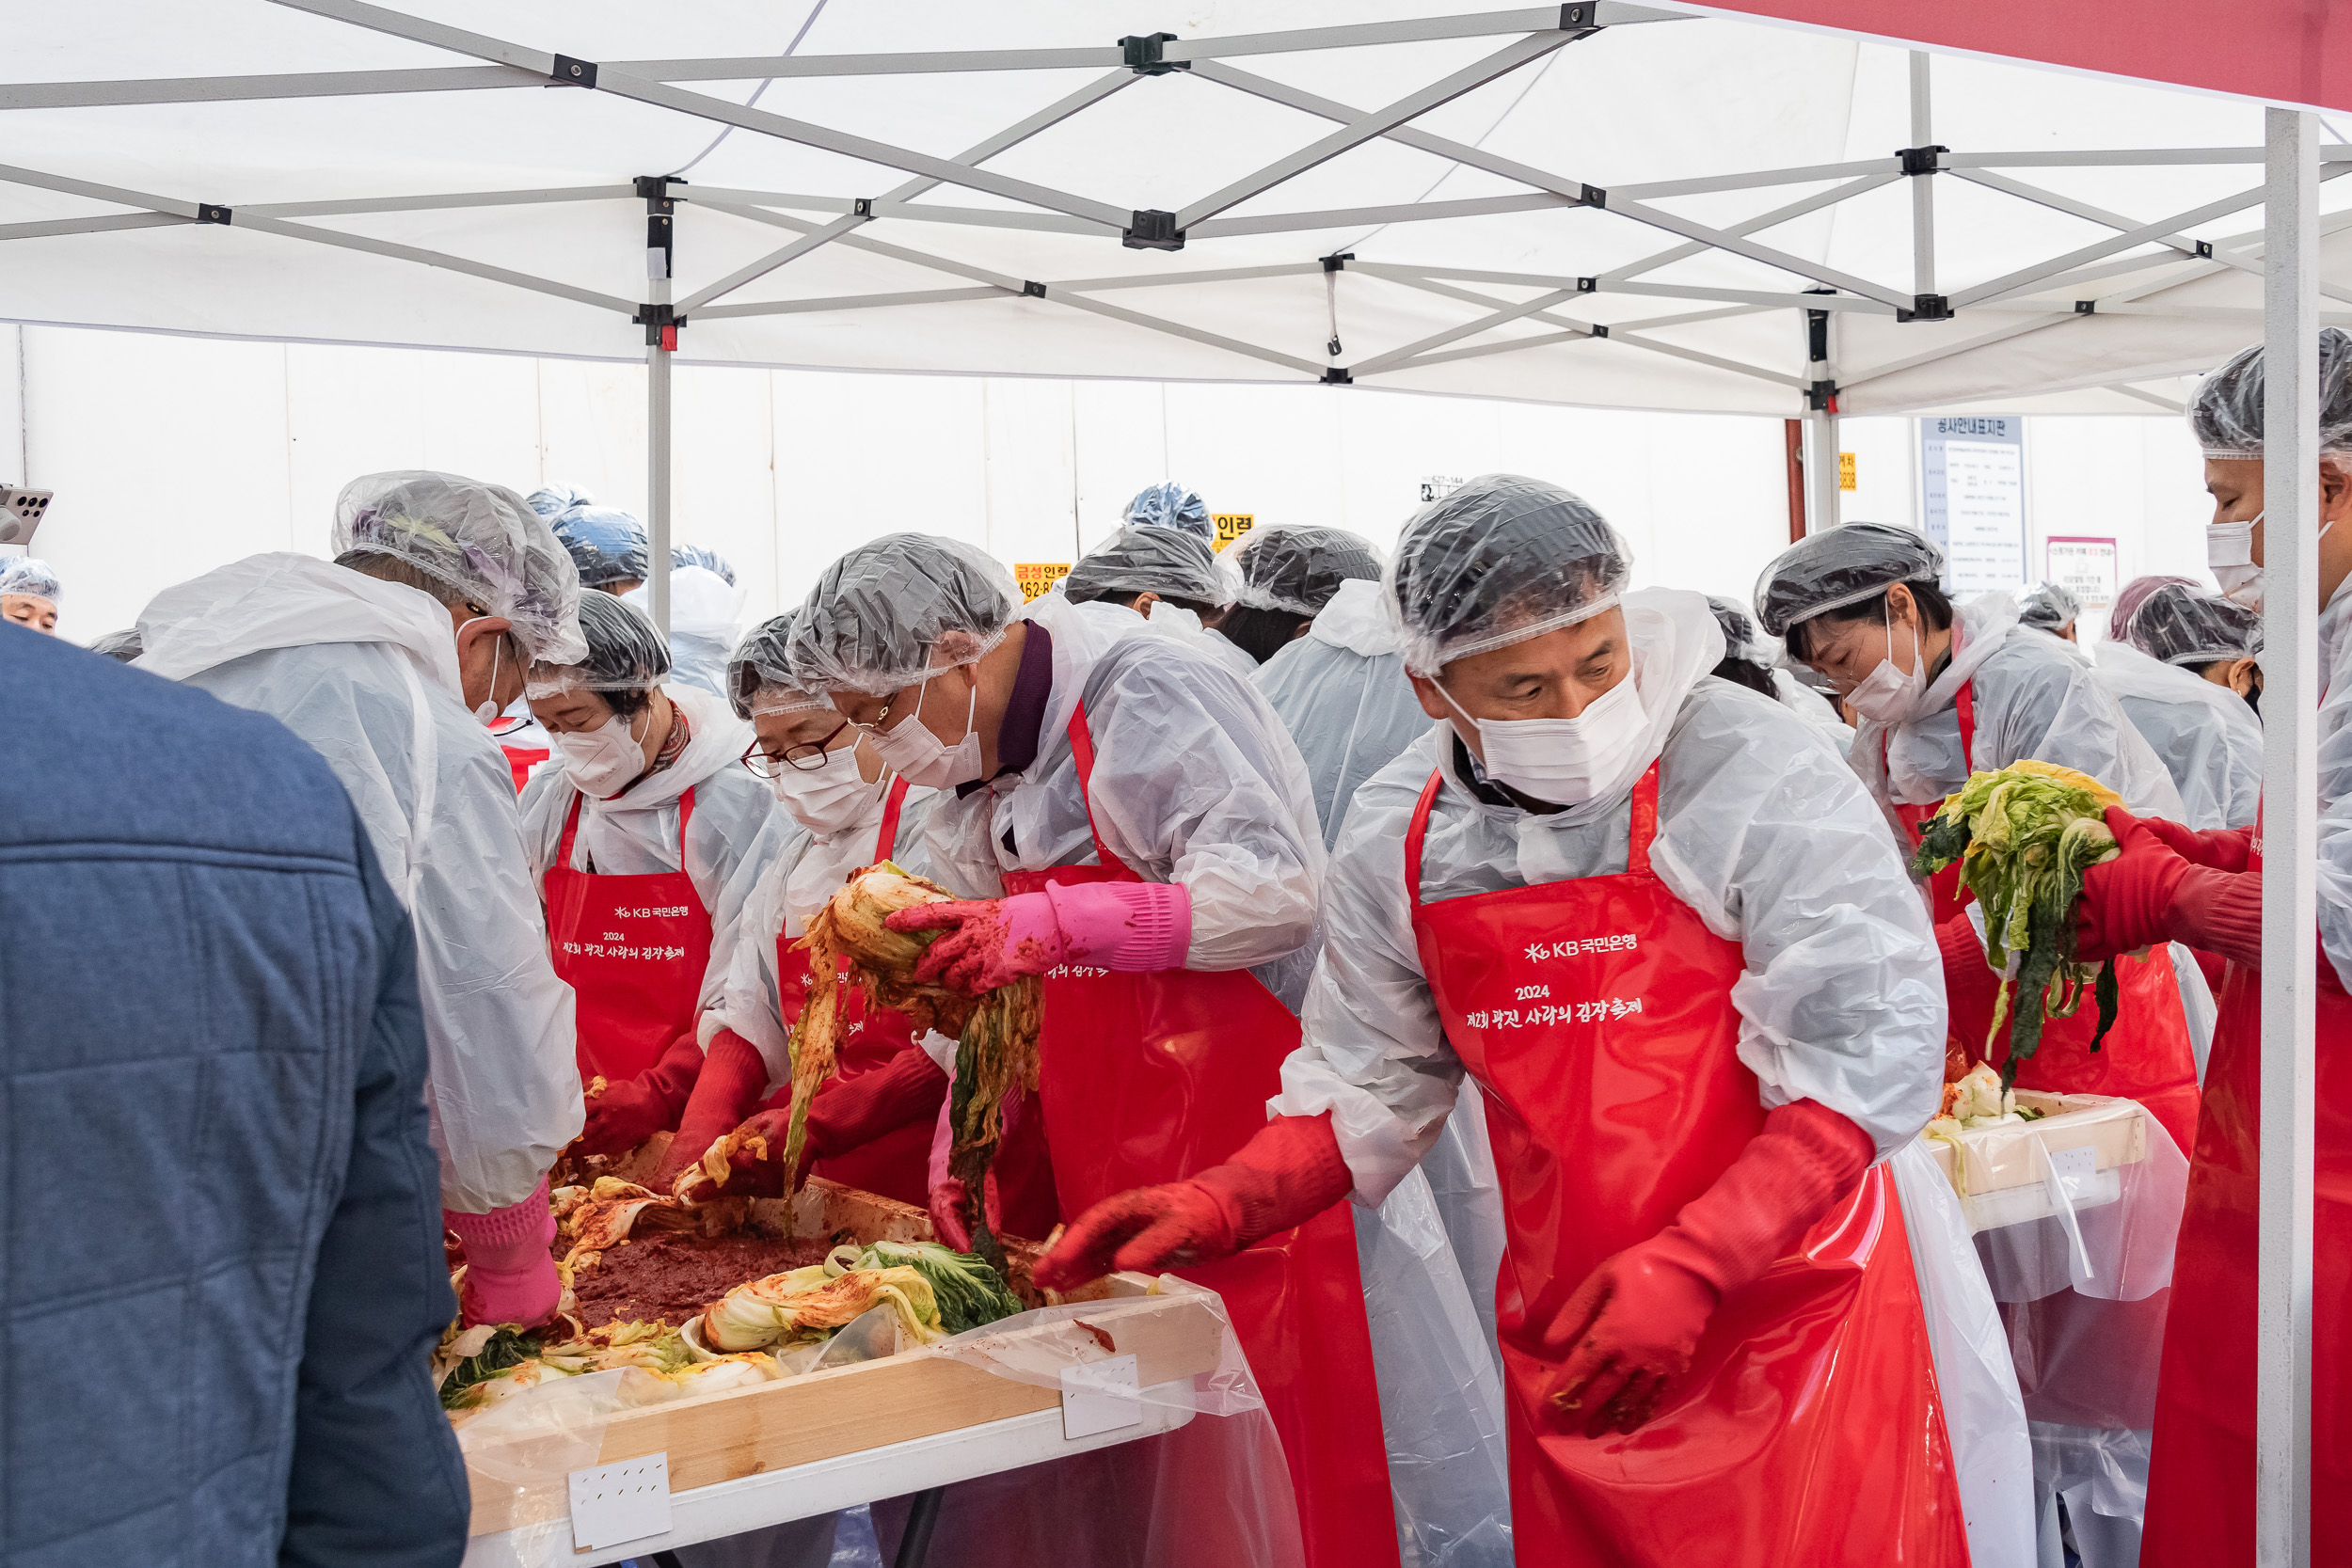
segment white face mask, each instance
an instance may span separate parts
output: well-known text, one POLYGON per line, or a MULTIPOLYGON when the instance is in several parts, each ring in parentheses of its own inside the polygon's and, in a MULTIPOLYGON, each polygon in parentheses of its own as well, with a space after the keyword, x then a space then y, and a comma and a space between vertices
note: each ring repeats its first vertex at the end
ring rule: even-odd
MULTIPOLYGON (((490 696, 473 709, 475 717, 486 725, 496 721, 501 713, 495 698, 499 663, 505 638, 501 634, 494 643, 494 654, 490 683, 490 696)), ((462 636, 463 630, 476 621, 490 618, 476 616, 461 624, 457 629, 457 635, 462 636)))
POLYGON ((2251 558, 2251 533, 2255 525, 2263 520, 2267 509, 2250 520, 2209 525, 2206 531, 2208 563, 2225 596, 2249 608, 2261 609, 2263 569, 2251 558))
MULTIPOLYGON (((1847 693, 1845 700, 1857 713, 1883 723, 1895 724, 1911 718, 1925 689, 1924 657, 1915 625, 1911 628, 1913 641, 1913 669, 1906 673, 1888 657, 1883 659, 1865 679, 1847 693)), ((1893 636, 1890 618, 1887 631, 1890 655, 1893 636)))
POLYGON ((916 711, 888 730, 868 731, 876 752, 882 761, 912 784, 942 790, 980 778, 983 766, 980 739, 972 724, 977 709, 977 682, 972 689, 963 738, 952 747, 940 740, 919 719, 930 683, 926 681, 918 695, 916 711))
POLYGON ((854 755, 855 748, 850 746, 825 752, 820 768, 803 768, 785 765, 771 781, 776 799, 798 822, 819 838, 826 838, 859 826, 878 798, 878 786, 861 778, 854 755))
POLYGON ((1646 732, 1646 717, 1631 673, 1574 718, 1516 721, 1483 720, 1470 717, 1439 683, 1438 689, 1477 733, 1486 775, 1536 800, 1566 807, 1581 805, 1617 780, 1646 732))
MULTIPOLYGON (((647 768, 640 736, 632 733, 633 725, 616 714, 594 730, 549 734, 549 740, 564 774, 581 794, 603 800, 617 795, 647 768)), ((644 714, 649 725, 651 711, 649 705, 644 714)))

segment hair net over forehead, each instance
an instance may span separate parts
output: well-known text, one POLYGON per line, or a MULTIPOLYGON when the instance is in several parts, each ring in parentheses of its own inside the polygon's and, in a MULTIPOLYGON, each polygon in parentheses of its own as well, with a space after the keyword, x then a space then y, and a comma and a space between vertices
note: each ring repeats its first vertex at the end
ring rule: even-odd
POLYGON ((1000 642, 1023 601, 1009 569, 977 546, 960 541, 914 533, 897 533, 857 547, 830 564, 802 606, 788 643, 788 661, 795 682, 811 690, 845 688, 878 695, 894 692, 946 669, 977 660, 1000 642))
POLYGON ((1898 582, 1940 580, 1946 568, 1945 551, 1918 531, 1893 525, 1859 521, 1813 534, 1794 545, 1768 564, 1758 579, 1754 603, 1762 629, 1771 636, 1784 636, 1789 626, 1868 598, 1898 582))
MULTIPOLYGON (((2265 344, 2257 343, 2243 350, 2206 376, 2192 394, 2186 413, 2191 429, 2206 458, 2247 460, 2264 455, 2265 344)), ((2352 337, 2333 326, 2321 329, 2318 345, 2319 451, 2352 454, 2352 337)))
POLYGON ((55 604, 61 601, 61 585, 56 571, 44 561, 27 556, 0 559, 0 595, 18 595, 39 597, 55 604))
POLYGON ((1178 530, 1207 539, 1214 538, 1214 528, 1201 499, 1174 481, 1144 489, 1128 502, 1122 517, 1128 525, 1156 527, 1178 530))
POLYGON ((600 588, 620 581, 643 581, 650 573, 650 543, 643 524, 632 515, 619 510, 582 505, 569 509, 551 520, 555 533, 576 562, 582 587, 600 588))
POLYGON ((1434 675, 1448 661, 1498 648, 1582 621, 1616 604, 1629 575, 1631 553, 1614 529, 1590 504, 1560 486, 1516 475, 1488 475, 1472 479, 1414 515, 1406 525, 1387 579, 1403 626, 1406 667, 1416 674, 1434 675))
POLYGON ((737 580, 733 568, 718 552, 707 546, 692 545, 677 545, 671 549, 673 569, 697 566, 709 571, 720 578, 730 587, 737 586, 737 580))
POLYGON ((336 556, 354 550, 390 556, 454 590, 493 616, 507 619, 528 656, 537 662, 574 663, 586 653, 579 629, 580 578, 569 555, 524 499, 508 489, 445 473, 410 469, 363 476, 348 483, 339 497, 331 544, 336 556))
POLYGON ((1343 580, 1378 578, 1382 574, 1381 559, 1370 542, 1344 530, 1307 526, 1282 526, 1253 531, 1232 546, 1224 558, 1242 574, 1238 603, 1249 608, 1288 610, 1303 616, 1314 616, 1328 603, 1343 580))
POLYGON ((756 715, 827 708, 833 705, 823 691, 807 691, 798 687, 787 658, 790 641, 799 611, 787 611, 754 627, 739 643, 727 664, 726 683, 729 699, 738 717, 748 721, 756 715))
POLYGON ((593 499, 587 492, 569 485, 543 486, 530 495, 526 502, 535 514, 551 520, 572 508, 593 505, 593 499))
POLYGON ((641 610, 610 594, 583 594, 578 618, 588 649, 583 658, 565 664, 536 663, 528 674, 528 696, 544 699, 570 690, 648 690, 660 685, 672 670, 671 653, 658 629, 641 610))
POLYGON ((1220 571, 1218 559, 1204 537, 1171 528, 1133 526, 1120 528, 1111 538, 1080 560, 1070 571, 1063 593, 1075 603, 1107 594, 1130 594, 1147 592, 1218 607, 1232 601, 1232 580, 1220 571))
POLYGON ((2150 575, 2132 579, 2120 590, 2111 609, 2108 634, 2110 641, 2129 641, 2128 629, 2132 614, 2150 594, 2169 583, 2193 589, 2199 586, 2193 578, 2169 575, 2150 575))
POLYGON ((2074 621, 2080 613, 2080 602, 2074 594, 2061 585, 2045 581, 2026 594, 2020 602, 2020 619, 2023 624, 2055 632, 2074 621))
POLYGON ((2146 595, 2134 610, 2122 639, 2152 657, 2169 664, 2192 665, 2255 656, 2264 647, 2260 614, 2229 599, 2191 586, 2166 584, 2146 595))

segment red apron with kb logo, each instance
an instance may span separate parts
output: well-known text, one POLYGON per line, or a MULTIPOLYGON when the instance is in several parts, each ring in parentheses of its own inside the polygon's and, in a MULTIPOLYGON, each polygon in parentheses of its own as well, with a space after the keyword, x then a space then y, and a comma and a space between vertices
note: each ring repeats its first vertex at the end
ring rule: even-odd
MULTIPOLYGON (((1041 1094, 1062 1216, 1069 1220, 1120 1191, 1184 1180, 1228 1159, 1267 1123, 1266 1101, 1280 1092, 1279 1067, 1301 1038, 1298 1020, 1247 971, 1129 974, 1073 964, 1044 977, 1041 1094)), ((1281 1441, 1296 1498, 1308 1562, 1317 1568, 1392 1568, 1399 1560, 1387 1458, 1352 1219, 1344 1203, 1218 1262, 1170 1271, 1221 1294, 1281 1441)), ((1094 832, 1100 864, 1004 874, 1008 894, 1039 891, 1050 883, 1139 880, 1094 832)), ((1094 755, 1083 705, 1067 727, 1083 792, 1089 795, 1094 755)))
POLYGON ((1745 968, 1740 946, 1715 934, 1650 871, 1659 773, 1655 763, 1635 786, 1628 871, 1421 903, 1423 834, 1443 774, 1433 772, 1410 821, 1404 856, 1419 954, 1451 1043, 1484 1090, 1509 1243, 1498 1287, 1498 1326, 1506 1372, 1514 1543, 1521 1568, 1965 1568, 1969 1553, 1924 1318, 1893 1180, 1881 1164, 1756 1282, 1723 1298, 1689 1370, 1653 1419, 1632 1433, 1588 1438, 1563 1423, 1548 1403, 1580 1323, 1562 1317, 1567 1299, 1598 1263, 1668 1227, 1685 1204, 1709 1189, 1764 1125, 1757 1078, 1738 1059, 1740 1019, 1730 993, 1745 968))
MULTIPOLYGON (((2095 1001, 2088 999, 2071 1018, 2046 1020, 2035 1054, 2019 1069, 2016 1087, 2042 1092, 2110 1096, 2136 1100, 2163 1124, 2177 1147, 2186 1150, 2196 1135, 2200 1098, 2193 1050, 2169 948, 2160 943, 2142 957, 2118 957, 2119 1008, 2115 1023, 2096 1052, 2090 1048, 2097 1032, 2095 1001)), ((1971 994, 1954 994, 1949 1026, 1971 1058, 2001 1067, 2009 1054, 2009 1022, 1988 1051, 1993 1005, 1971 994)), ((1940 926, 1960 915, 1974 899, 1961 880, 1961 863, 1955 862, 1931 879, 1934 921, 1940 926)), ((1943 805, 1942 800, 1919 804, 1894 803, 1892 808, 1909 832, 1906 853, 1915 852, 1925 824, 1943 805)), ((1956 702, 1963 756, 1973 768, 1975 727, 1971 687, 1963 685, 1956 702)))
MULTIPOLYGON (((614 1084, 651 1069, 676 1037, 694 1029, 711 942, 710 920, 686 871, 611 876, 570 869, 583 798, 575 792, 555 859, 543 879, 553 968, 577 995, 578 1060, 583 1083, 599 1074, 614 1084)), ((690 787, 680 799, 679 863, 684 865, 686 833, 695 801, 690 787)))

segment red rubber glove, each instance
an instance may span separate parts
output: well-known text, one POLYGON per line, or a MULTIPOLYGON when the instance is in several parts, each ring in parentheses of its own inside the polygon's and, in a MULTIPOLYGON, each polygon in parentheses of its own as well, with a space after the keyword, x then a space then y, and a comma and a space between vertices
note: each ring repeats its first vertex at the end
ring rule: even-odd
POLYGON ((1036 1264, 1032 1275, 1041 1288, 1071 1290, 1116 1269, 1151 1272, 1224 1258, 1273 1234, 1295 1227, 1347 1196, 1355 1185, 1326 1113, 1311 1117, 1275 1117, 1226 1164, 1208 1168, 1191 1180, 1120 1193, 1088 1209, 1036 1264))
POLYGON ((1094 882, 1056 885, 1002 899, 950 901, 920 905, 892 913, 885 923, 898 932, 942 931, 916 964, 914 978, 975 996, 1025 974, 1042 974, 1064 963, 1082 961, 1122 972, 1151 973, 1182 967, 1190 938, 1190 897, 1181 883, 1094 882))
POLYGON ((675 1039, 656 1065, 635 1077, 612 1083, 587 1100, 585 1122, 569 1152, 584 1155, 615 1155, 627 1152, 658 1132, 675 1127, 689 1100, 705 1059, 693 1031, 687 1031, 675 1039))
POLYGON ((2254 828, 2249 827, 2200 831, 2157 816, 2135 819, 2193 864, 2232 872, 2245 871, 2250 863, 2254 828))
POLYGON ((561 1285, 550 1250, 557 1232, 544 1179, 527 1198, 485 1213, 444 1212, 445 1227, 458 1235, 466 1247, 467 1268, 461 1298, 461 1317, 467 1327, 485 1323, 534 1326, 553 1316, 561 1297, 561 1285))
POLYGON ((885 1066, 865 1071, 849 1080, 833 1079, 820 1085, 812 1101, 804 1130, 803 1159, 799 1170, 787 1172, 782 1164, 788 1138, 791 1099, 789 1085, 740 1124, 739 1131, 759 1133, 766 1146, 739 1147, 729 1156, 730 1178, 717 1190, 720 1196, 781 1196, 800 1189, 816 1161, 855 1149, 903 1126, 932 1117, 946 1099, 949 1080, 919 1047, 909 1046, 885 1066))
POLYGON ((677 1177, 699 1161, 712 1143, 740 1124, 768 1083, 769 1069, 756 1049, 731 1030, 722 1028, 712 1038, 675 1135, 648 1185, 657 1193, 669 1193, 677 1177))
POLYGON ((2200 833, 2159 819, 2141 820, 2112 807, 2106 816, 2122 851, 2116 858, 2087 869, 2077 914, 2077 958, 2088 963, 2166 941, 2176 941, 2251 968, 2261 967, 2261 872, 2242 869, 2250 858, 2251 829, 2200 833), (2217 862, 2235 859, 2239 869, 2190 862, 2173 847, 2183 843, 2217 862))
POLYGON ((1802 1101, 1769 1111, 1762 1130, 1708 1191, 1683 1208, 1674 1224, 1649 1240, 1621 1251, 1597 1265, 1565 1304, 1554 1327, 1572 1325, 1565 1359, 1547 1381, 1563 1427, 1591 1437, 1635 1431, 1652 1417, 1688 1368, 1712 1313, 1723 1297, 1756 1280, 1851 1190, 1876 1155, 1872 1139, 1851 1120, 1813 1101, 1802 1101))

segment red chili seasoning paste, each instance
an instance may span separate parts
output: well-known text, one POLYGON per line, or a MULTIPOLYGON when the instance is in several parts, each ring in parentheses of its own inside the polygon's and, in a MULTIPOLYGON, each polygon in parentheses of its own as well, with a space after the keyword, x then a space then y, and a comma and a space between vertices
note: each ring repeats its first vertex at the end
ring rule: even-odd
POLYGON ((825 1238, 785 1239, 755 1235, 707 1237, 655 1232, 606 1250, 596 1264, 578 1272, 574 1281, 577 1307, 583 1323, 591 1328, 614 1321, 658 1321, 678 1325, 739 1284, 822 1261, 832 1243, 825 1238))

